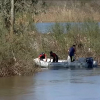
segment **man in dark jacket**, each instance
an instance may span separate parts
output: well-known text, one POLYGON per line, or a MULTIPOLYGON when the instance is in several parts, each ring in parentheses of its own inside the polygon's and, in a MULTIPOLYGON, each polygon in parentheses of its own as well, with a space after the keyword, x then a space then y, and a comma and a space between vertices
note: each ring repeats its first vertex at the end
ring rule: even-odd
POLYGON ((76 51, 75 49, 76 47, 74 44, 68 51, 69 56, 70 56, 71 61, 72 63, 75 59, 74 60, 74 55, 76 51))
POLYGON ((51 51, 50 52, 50 61, 51 63, 51 58, 53 58, 53 62, 58 62, 58 56, 56 54, 51 51))

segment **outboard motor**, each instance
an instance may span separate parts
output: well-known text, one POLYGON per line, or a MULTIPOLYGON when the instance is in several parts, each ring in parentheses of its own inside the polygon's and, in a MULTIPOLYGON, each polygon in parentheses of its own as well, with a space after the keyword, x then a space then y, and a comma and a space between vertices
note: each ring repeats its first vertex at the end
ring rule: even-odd
POLYGON ((93 58, 92 57, 88 57, 87 59, 86 57, 86 61, 88 65, 88 68, 93 68, 93 58))

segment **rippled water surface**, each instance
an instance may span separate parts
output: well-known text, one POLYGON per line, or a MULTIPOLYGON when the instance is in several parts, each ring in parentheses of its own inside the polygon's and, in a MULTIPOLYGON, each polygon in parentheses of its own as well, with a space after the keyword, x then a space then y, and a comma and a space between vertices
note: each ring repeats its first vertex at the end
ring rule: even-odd
POLYGON ((46 70, 42 72, 35 74, 35 76, 26 76, 2 78, 0 78, 0 100, 100 100, 100 70, 98 67, 97 69, 91 70, 68 70, 70 69, 62 70, 46 70))

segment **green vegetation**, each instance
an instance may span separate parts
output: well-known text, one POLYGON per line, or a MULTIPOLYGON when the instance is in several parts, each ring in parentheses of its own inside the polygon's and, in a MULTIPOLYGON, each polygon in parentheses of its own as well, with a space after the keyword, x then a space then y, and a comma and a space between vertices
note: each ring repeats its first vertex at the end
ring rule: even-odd
MULTIPOLYGON (((90 0, 88 2, 88 8, 86 9, 85 9, 87 2, 82 3, 84 4, 80 10, 78 9, 82 6, 80 6, 80 1, 79 4, 74 2, 69 4, 69 5, 73 4, 72 6, 68 6, 64 8, 62 8, 62 6, 58 4, 57 9, 52 8, 50 4, 48 4, 48 2, 33 0, 24 0, 18 1, 20 0, 15 0, 15 14, 14 33, 12 37, 10 34, 10 29, 11 25, 10 20, 11 17, 10 12, 11 7, 10 4, 10 0, 1 0, 0 3, 0 76, 6 76, 23 75, 27 75, 32 74, 40 70, 37 66, 34 66, 34 64, 33 59, 37 57, 42 51, 46 53, 49 58, 49 51, 51 50, 58 54, 60 59, 66 59, 67 55, 67 52, 69 48, 72 44, 76 44, 77 46, 77 57, 83 57, 92 56, 97 60, 99 61, 100 57, 100 53, 99 55, 100 49, 100 41, 99 43, 100 37, 100 31, 99 27, 98 22, 95 21, 95 19, 99 20, 99 12, 95 13, 95 9, 89 12, 94 12, 94 16, 90 13, 87 13, 87 9, 91 8, 89 5, 90 4, 94 1, 90 0), (79 25, 76 23, 75 25, 71 26, 71 25, 67 23, 65 27, 57 23, 54 26, 53 25, 49 34, 44 34, 38 33, 34 25, 35 22, 48 21, 60 22, 63 18, 63 21, 80 21, 85 22, 79 25), (68 33, 64 33, 64 29, 66 29, 68 33), (84 16, 81 15, 84 13, 84 16), (96 13, 98 16, 95 15, 96 13), (79 13, 79 15, 76 14, 79 13), (48 17, 43 17, 46 16, 48 17), (89 50, 90 47, 90 52, 89 50)), ((67 4, 69 0, 68 0, 66 4, 67 4)), ((82 2, 82 0, 81 0, 81 4, 82 2)))
POLYGON ((34 46, 35 45, 34 41, 36 40, 36 36, 34 35, 34 31, 36 31, 36 30, 33 23, 34 23, 34 16, 44 11, 44 3, 42 2, 40 3, 36 0, 29 0, 27 1, 23 0, 19 1, 20 0, 13 0, 15 1, 14 6, 15 4, 15 17, 14 30, 14 34, 10 34, 11 21, 10 23, 11 15, 10 16, 11 11, 11 0, 1 0, 0 3, 0 74, 1 78, 3 76, 22 75, 32 74, 34 73, 40 70, 40 69, 35 66, 34 67, 33 59, 34 57, 37 53, 34 46))

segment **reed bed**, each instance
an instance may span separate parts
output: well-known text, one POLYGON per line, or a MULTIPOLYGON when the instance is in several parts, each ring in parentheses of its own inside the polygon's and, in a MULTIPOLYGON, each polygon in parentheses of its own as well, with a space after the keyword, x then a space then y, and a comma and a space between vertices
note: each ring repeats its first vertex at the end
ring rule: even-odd
POLYGON ((83 5, 85 6, 82 6, 81 2, 78 1, 74 3, 74 1, 73 1, 69 4, 67 3, 71 1, 65 1, 67 2, 62 1, 62 2, 60 1, 56 1, 60 3, 62 3, 63 6, 59 5, 54 4, 56 5, 54 6, 48 6, 48 8, 45 13, 42 13, 37 16, 36 15, 35 22, 83 22, 84 20, 91 19, 95 21, 100 21, 100 11, 99 13, 100 8, 99 3, 91 2, 87 2, 83 5))

